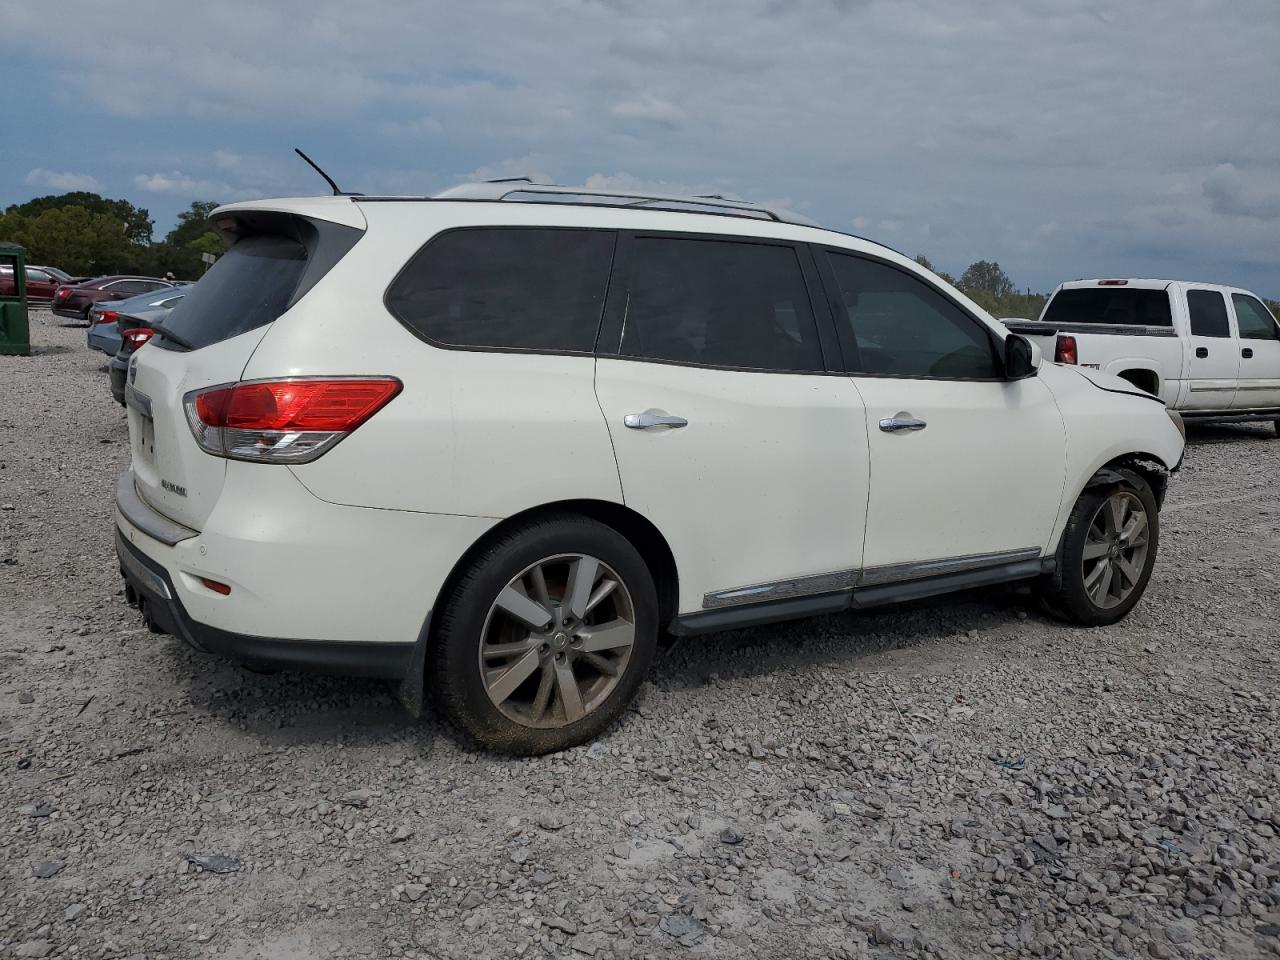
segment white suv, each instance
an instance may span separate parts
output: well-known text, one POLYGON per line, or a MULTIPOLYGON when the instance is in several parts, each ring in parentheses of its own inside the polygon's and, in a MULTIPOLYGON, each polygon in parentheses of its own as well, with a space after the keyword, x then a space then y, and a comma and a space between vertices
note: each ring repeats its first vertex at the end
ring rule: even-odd
POLYGON ((433 198, 335 197, 257 201, 220 207, 211 220, 231 246, 130 362, 127 390, 133 466, 117 481, 117 547, 128 590, 150 623, 199 648, 249 662, 395 678, 412 708, 430 691, 444 714, 484 746, 533 754, 581 743, 606 727, 637 693, 663 629, 679 636, 883 604, 984 584, 1028 579, 1050 611, 1082 625, 1120 620, 1143 594, 1156 557, 1158 505, 1184 445, 1179 418, 1135 386, 1104 374, 1040 362, 1039 351, 937 277, 890 249, 772 210, 717 198, 622 197, 520 182, 472 184, 433 198))

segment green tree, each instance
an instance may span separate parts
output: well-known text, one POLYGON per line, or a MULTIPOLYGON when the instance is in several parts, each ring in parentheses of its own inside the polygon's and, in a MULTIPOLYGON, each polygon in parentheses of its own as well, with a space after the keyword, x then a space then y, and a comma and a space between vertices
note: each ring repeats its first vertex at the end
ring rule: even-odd
POLYGON ((940 271, 936 269, 928 258, 923 254, 917 254, 915 258, 915 262, 928 270, 932 271, 949 284, 955 285, 955 279, 949 274, 944 271, 940 271))
POLYGON ((75 274, 94 275, 136 270, 147 249, 131 242, 126 238, 123 222, 107 214, 94 212, 83 206, 47 208, 33 217, 9 211, 0 216, 0 235, 22 244, 27 250, 28 262, 55 265, 75 274))
POLYGON ((996 261, 979 261, 970 265, 962 275, 958 285, 965 293, 973 297, 975 293, 988 295, 996 300, 1006 297, 1014 293, 1014 285, 996 261))
POLYGON ((124 236, 129 242, 140 245, 149 244, 152 240, 154 224, 147 209, 136 207, 124 200, 112 200, 91 192, 77 191, 64 194, 44 196, 7 208, 6 213, 17 213, 24 216, 35 217, 49 210, 70 207, 84 208, 90 212, 113 217, 121 222, 124 236))
POLYGON ((174 246, 184 246, 207 235, 217 236, 208 223, 209 215, 220 203, 211 201, 194 201, 188 210, 178 214, 178 224, 165 236, 165 242, 174 246))
POLYGON ((178 215, 178 223, 166 236, 162 243, 156 244, 152 248, 156 264, 155 271, 160 274, 171 272, 183 279, 197 279, 204 271, 205 266, 200 254, 208 253, 219 256, 226 247, 219 234, 211 228, 208 222, 209 214, 220 204, 212 201, 197 201, 192 203, 189 209, 178 215))

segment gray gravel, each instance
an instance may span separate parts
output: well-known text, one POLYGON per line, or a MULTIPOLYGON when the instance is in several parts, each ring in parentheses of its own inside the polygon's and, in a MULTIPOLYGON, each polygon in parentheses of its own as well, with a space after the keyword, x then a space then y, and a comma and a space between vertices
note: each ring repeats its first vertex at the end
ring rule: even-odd
POLYGON ((1013 590, 986 591, 870 615, 839 616, 691 641, 663 652, 638 706, 602 741, 558 756, 519 761, 467 751, 433 718, 413 722, 381 683, 290 675, 258 676, 148 633, 122 600, 111 545, 111 483, 128 458, 124 416, 108 395, 103 358, 84 349, 84 331, 35 315, 36 357, 0 359, 0 957, 723 957, 1280 957, 1280 803, 1277 788, 1280 525, 1280 445, 1265 427, 1199 428, 1163 516, 1161 556, 1148 596, 1124 624, 1090 632, 1045 621, 1013 590))

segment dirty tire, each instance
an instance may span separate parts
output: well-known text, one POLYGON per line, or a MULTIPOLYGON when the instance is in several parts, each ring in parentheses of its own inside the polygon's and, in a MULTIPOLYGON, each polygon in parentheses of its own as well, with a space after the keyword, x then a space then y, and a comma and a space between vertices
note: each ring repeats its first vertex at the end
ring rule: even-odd
POLYGON ((1124 618, 1142 597, 1149 582, 1158 551, 1158 509, 1154 495, 1148 483, 1138 473, 1121 469, 1122 482, 1085 490, 1074 507, 1066 525, 1058 555, 1058 570, 1036 582, 1036 595, 1042 610, 1066 622, 1082 626, 1103 626, 1115 623, 1124 618), (1125 597, 1111 606, 1102 606, 1095 601, 1085 583, 1084 552, 1092 524, 1100 509, 1117 493, 1130 493, 1140 501, 1147 519, 1148 545, 1137 581, 1125 597))
MULTIPOLYGON (((482 548, 448 590, 428 651, 426 685, 440 712, 465 735, 484 748, 517 755, 539 755, 566 749, 597 737, 617 719, 635 697, 654 657, 658 633, 658 602, 652 575, 636 548, 617 531, 588 517, 566 513, 529 521, 504 532, 482 548), (581 718, 570 721, 555 669, 552 699, 559 698, 561 716, 546 718, 553 726, 532 726, 514 719, 495 704, 486 685, 481 648, 489 641, 490 617, 506 615, 496 607, 499 596, 524 572, 550 558, 579 554, 598 559, 620 582, 635 629, 626 659, 608 691, 581 718)), ((549 588, 567 602, 569 586, 552 584, 549 588)), ((535 688, 541 675, 539 667, 521 691, 535 688)))

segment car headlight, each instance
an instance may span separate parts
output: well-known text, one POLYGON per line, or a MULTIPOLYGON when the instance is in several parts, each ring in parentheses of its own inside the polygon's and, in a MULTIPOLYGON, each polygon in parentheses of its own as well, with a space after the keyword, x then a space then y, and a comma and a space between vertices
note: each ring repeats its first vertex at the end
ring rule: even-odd
POLYGON ((1182 416, 1176 410, 1166 409, 1167 414, 1185 441, 1186 437, 1186 431, 1185 422, 1182 416))

